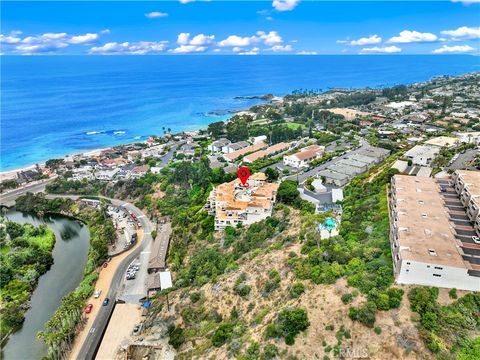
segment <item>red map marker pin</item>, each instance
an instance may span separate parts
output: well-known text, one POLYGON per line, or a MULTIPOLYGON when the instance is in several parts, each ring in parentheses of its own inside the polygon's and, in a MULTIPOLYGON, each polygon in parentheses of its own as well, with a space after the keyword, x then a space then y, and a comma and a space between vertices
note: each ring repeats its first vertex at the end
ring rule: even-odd
POLYGON ((237 175, 238 177, 242 183, 242 185, 245 185, 247 181, 250 176, 250 170, 246 167, 242 167, 238 170, 237 175))

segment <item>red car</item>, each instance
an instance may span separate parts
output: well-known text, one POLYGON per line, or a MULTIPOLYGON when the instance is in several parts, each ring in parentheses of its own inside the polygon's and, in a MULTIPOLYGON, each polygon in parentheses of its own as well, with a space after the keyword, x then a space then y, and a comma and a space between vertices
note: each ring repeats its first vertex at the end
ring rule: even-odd
POLYGON ((91 313, 93 306, 93 304, 88 304, 85 310, 85 314, 86 312, 87 314, 91 313))
POLYGON ((105 268, 108 266, 108 262, 105 262, 103 265, 104 269, 105 268))

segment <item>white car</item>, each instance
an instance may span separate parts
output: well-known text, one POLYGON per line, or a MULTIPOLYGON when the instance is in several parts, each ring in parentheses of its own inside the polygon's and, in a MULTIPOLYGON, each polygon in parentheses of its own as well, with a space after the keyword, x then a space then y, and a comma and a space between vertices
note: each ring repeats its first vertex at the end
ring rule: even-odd
POLYGON ((480 246, 480 237, 474 236, 472 236, 472 240, 473 240, 475 244, 479 244, 480 246))
POLYGON ((96 289, 94 294, 94 298, 99 298, 101 293, 101 289, 96 289))

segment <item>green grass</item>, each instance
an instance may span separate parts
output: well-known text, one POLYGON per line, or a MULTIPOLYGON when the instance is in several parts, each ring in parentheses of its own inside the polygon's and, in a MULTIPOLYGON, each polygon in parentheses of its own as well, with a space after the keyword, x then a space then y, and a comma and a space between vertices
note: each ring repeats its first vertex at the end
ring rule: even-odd
POLYGON ((296 123, 287 123, 288 128, 295 130, 301 127, 302 128, 306 127, 302 124, 296 123))

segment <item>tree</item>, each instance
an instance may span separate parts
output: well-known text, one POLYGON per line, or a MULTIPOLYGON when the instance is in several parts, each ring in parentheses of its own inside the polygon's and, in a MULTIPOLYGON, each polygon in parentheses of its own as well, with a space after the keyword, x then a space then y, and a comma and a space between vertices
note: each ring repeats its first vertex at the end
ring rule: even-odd
POLYGON ((293 204, 299 197, 299 192, 297 188, 297 182, 296 182, 292 180, 285 180, 280 184, 277 195, 279 201, 280 201, 286 204, 293 204))
POLYGON ((268 167, 265 171, 265 173, 267 177, 269 182, 273 182, 279 179, 279 174, 278 170, 274 168, 268 167))
POLYGON ((222 121, 217 121, 219 122, 215 122, 208 125, 207 131, 209 135, 215 139, 218 139, 225 129, 224 128, 224 122, 222 121))

